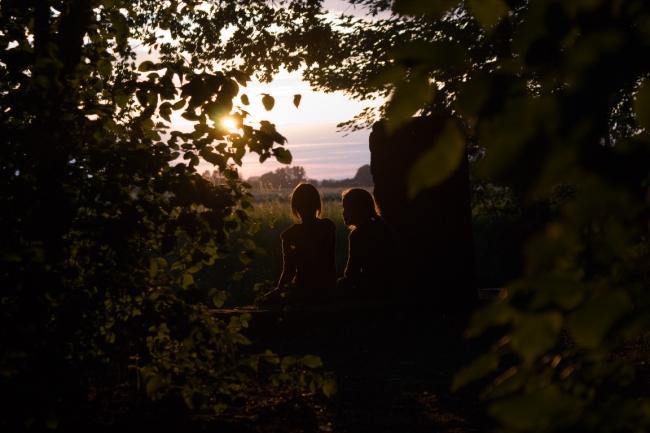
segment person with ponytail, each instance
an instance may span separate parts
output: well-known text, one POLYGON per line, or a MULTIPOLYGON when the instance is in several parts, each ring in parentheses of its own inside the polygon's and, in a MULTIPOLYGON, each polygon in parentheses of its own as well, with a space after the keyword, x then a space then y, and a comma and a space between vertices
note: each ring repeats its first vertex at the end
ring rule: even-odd
POLYGON ((339 279, 339 287, 345 297, 354 297, 361 296, 366 298, 371 294, 380 298, 388 296, 393 287, 393 268, 395 264, 395 246, 392 234, 378 212, 373 196, 367 190, 359 188, 352 188, 342 192, 343 218, 346 225, 352 227, 349 236, 348 258, 343 278, 339 279))

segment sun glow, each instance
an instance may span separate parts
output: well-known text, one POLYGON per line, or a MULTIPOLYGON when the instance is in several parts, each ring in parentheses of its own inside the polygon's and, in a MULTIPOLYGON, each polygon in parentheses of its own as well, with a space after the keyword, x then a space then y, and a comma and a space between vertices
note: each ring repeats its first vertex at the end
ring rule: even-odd
POLYGON ((221 118, 220 122, 221 126, 227 130, 229 132, 233 133, 238 131, 239 129, 239 125, 237 121, 234 117, 230 116, 225 116, 221 118))
MULTIPOLYGON (((277 131, 287 139, 286 148, 292 152, 294 165, 299 165, 305 168, 310 178, 317 179, 340 179, 353 177, 359 167, 370 160, 368 141, 369 130, 350 132, 337 132, 337 124, 351 119, 366 107, 377 106, 382 102, 378 100, 364 101, 353 100, 341 92, 325 93, 313 90, 309 84, 301 79, 300 71, 288 72, 282 69, 270 84, 253 80, 240 89, 242 94, 233 99, 233 115, 219 115, 211 118, 214 125, 223 135, 244 135, 242 123, 258 129, 261 121, 265 120, 276 126, 277 131), (262 97, 267 93, 276 100, 273 109, 268 111, 262 102, 262 97), (295 98, 298 94, 302 96, 298 107, 295 106, 295 98)), ((259 154, 249 151, 244 157, 240 173, 243 178, 259 175, 283 166, 272 158, 261 164, 259 154)), ((172 114, 175 129, 191 132, 194 128, 194 123, 182 117, 178 110, 172 114)), ((200 170, 210 170, 214 168, 210 163, 202 161, 200 170)))

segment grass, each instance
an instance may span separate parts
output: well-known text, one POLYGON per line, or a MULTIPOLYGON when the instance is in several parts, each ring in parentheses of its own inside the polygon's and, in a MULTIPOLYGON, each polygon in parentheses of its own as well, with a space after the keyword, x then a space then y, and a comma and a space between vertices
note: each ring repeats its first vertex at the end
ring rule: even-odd
MULTIPOLYGON (((256 290, 269 291, 278 280, 282 268, 281 233, 297 221, 290 213, 289 197, 291 190, 274 191, 256 192, 253 207, 249 212, 253 229, 251 234, 240 234, 241 239, 248 237, 257 246, 251 262, 246 264, 244 272, 237 272, 242 266, 238 259, 240 251, 236 251, 212 267, 201 273, 199 285, 208 292, 211 288, 226 289, 230 295, 229 305, 240 305, 252 303, 256 295, 256 290)), ((498 200, 491 196, 483 200, 476 200, 473 207, 473 220, 474 250, 476 261, 477 284, 481 287, 500 287, 517 273, 521 257, 520 245, 521 239, 521 215, 511 212, 512 204, 502 202, 503 194, 498 194, 498 200)), ((323 204, 322 217, 331 219, 335 223, 336 232, 335 262, 338 275, 342 274, 347 259, 348 239, 349 230, 342 221, 341 193, 344 188, 325 188, 320 190, 323 204)))

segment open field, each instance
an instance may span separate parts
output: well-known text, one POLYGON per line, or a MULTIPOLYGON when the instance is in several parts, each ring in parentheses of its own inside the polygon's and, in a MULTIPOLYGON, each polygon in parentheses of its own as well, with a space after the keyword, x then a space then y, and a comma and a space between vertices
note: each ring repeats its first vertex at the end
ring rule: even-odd
MULTIPOLYGON (((236 254, 203 273, 201 284, 205 289, 216 288, 226 288, 230 294, 229 304, 234 305, 246 304, 253 301, 257 290, 265 291, 273 287, 279 276, 282 268, 281 233, 296 222, 290 210, 289 200, 291 189, 268 191, 253 190, 254 199, 253 208, 248 210, 251 221, 251 231, 239 235, 240 240, 249 239, 254 242, 256 249, 244 272, 232 278, 233 269, 241 267, 236 254)), ((517 214, 506 212, 501 208, 510 206, 499 203, 487 208, 484 202, 476 202, 473 207, 473 221, 474 251, 476 262, 477 286, 482 287, 499 287, 513 274, 520 259, 520 253, 517 246, 517 238, 521 223, 517 214)), ((336 224, 336 235, 335 260, 338 275, 342 274, 347 259, 348 237, 349 230, 344 224, 342 219, 341 194, 346 188, 320 188, 323 204, 322 217, 331 219, 336 224)))

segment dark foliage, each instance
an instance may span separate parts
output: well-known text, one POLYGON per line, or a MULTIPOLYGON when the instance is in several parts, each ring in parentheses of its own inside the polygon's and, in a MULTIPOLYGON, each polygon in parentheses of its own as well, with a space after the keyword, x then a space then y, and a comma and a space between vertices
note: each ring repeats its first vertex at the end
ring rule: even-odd
MULTIPOLYGON (((3 430, 67 427, 78 420, 79 408, 89 400, 90 390, 130 383, 136 392, 138 383, 152 400, 174 393, 190 407, 219 410, 258 381, 258 366, 279 363, 279 358, 271 353, 239 356, 239 347, 249 342, 241 333, 249 318, 216 319, 194 286, 203 267, 218 266, 220 258, 230 253, 229 234, 246 223, 249 196, 229 164, 239 164, 247 151, 287 162, 291 154, 282 146, 285 140, 268 121, 255 128, 242 124, 241 134, 230 134, 220 128, 219 116, 231 113, 242 122, 245 116, 232 102, 256 65, 273 71, 284 58, 258 57, 254 48, 276 43, 266 27, 271 23, 294 25, 295 13, 317 12, 319 7, 291 1, 281 12, 268 5, 230 2, 225 7, 206 2, 207 8, 192 2, 90 0, 40 1, 3 1, 0 7, 0 58, 1 214, 0 272, 3 283, 0 318, 0 391, 6 405, 0 425, 3 430), (234 47, 245 49, 258 60, 239 69, 225 68, 214 60, 235 58, 234 47), (201 159, 218 167, 225 180, 216 186, 195 172, 201 159), (194 125, 191 132, 173 130, 171 116, 179 114, 194 125), (218 30, 234 24, 234 36, 223 46, 218 30), (148 60, 137 59, 136 48, 149 52, 148 60), (247 35, 251 30, 262 32, 253 44, 247 35)), ((291 371, 303 364, 295 362, 274 379, 277 385, 292 380, 291 371)), ((210 292, 216 306, 223 304, 224 292, 215 289, 210 292)), ((302 384, 315 386, 314 377, 304 375, 302 384)), ((292 47, 297 50, 301 41, 294 40, 292 47)))

